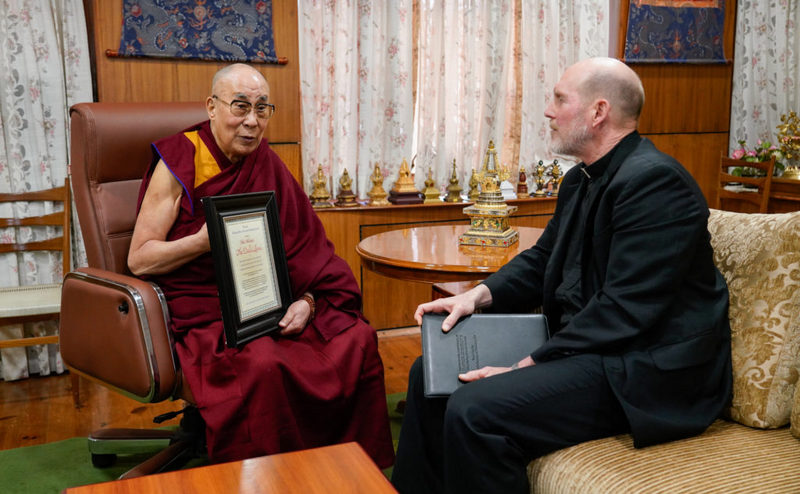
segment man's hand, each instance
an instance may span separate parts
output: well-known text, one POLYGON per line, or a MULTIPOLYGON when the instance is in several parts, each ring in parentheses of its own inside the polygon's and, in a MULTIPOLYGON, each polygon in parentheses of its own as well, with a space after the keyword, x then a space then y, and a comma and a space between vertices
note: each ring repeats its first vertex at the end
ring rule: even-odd
POLYGON ((424 313, 432 312, 441 313, 449 313, 448 317, 443 321, 442 328, 444 332, 449 331, 461 317, 472 314, 477 309, 491 305, 492 298, 489 289, 485 285, 481 284, 464 293, 451 297, 439 299, 419 305, 414 315, 417 324, 422 324, 422 317, 424 313))
POLYGON ((281 328, 280 333, 283 336, 288 336, 300 334, 307 325, 311 314, 311 308, 309 304, 306 300, 302 299, 291 304, 283 318, 278 323, 281 328))
POLYGON ((457 377, 463 382, 470 382, 511 371, 516 369, 535 365, 535 363, 531 357, 527 355, 527 357, 511 367, 494 367, 488 366, 461 374, 457 377))

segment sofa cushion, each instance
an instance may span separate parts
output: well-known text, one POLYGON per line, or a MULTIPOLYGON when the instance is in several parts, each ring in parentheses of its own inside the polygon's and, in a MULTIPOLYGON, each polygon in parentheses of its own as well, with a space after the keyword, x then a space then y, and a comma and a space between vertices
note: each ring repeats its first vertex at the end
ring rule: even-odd
POLYGON ((796 290, 800 282, 800 213, 778 214, 750 214, 711 210, 708 229, 711 234, 715 262, 727 281, 730 294, 730 308, 729 313, 732 335, 732 355, 734 386, 732 405, 728 411, 730 418, 745 425, 764 428, 781 427, 789 422, 800 363, 800 291, 796 290))
POLYGON ((800 461, 800 441, 791 436, 787 427, 776 430, 753 429, 729 421, 717 420, 703 435, 636 450, 629 434, 592 441, 555 452, 535 460, 527 467, 531 490, 537 494, 570 494, 579 493, 610 494, 671 492, 675 493, 800 492, 800 475, 796 474, 800 461))

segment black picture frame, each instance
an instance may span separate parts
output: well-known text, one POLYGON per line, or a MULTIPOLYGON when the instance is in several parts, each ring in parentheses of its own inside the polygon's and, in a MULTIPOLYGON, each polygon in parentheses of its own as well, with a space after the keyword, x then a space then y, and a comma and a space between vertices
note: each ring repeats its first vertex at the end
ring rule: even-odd
POLYGON ((279 330, 278 322, 285 314, 291 302, 291 287, 277 204, 274 191, 202 197, 202 203, 204 208, 215 273, 217 281, 227 347, 237 348, 255 339, 279 330))

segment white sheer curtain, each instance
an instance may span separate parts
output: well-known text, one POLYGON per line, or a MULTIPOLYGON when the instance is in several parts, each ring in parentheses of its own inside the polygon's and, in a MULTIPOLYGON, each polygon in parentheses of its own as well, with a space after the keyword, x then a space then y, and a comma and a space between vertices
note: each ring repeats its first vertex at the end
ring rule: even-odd
MULTIPOLYGON (((415 143, 417 184, 420 188, 431 169, 436 183, 443 188, 447 185, 455 158, 461 184, 465 190, 472 168, 479 167, 491 139, 498 150, 502 144, 508 106, 506 98, 514 99, 514 3, 506 0, 464 0, 456 1, 420 2, 415 143)), ((508 158, 499 153, 498 157, 504 165, 508 158)))
POLYGON ((738 140, 744 140, 749 148, 754 147, 759 139, 775 143, 776 127, 780 122, 780 116, 793 110, 800 113, 800 34, 797 29, 800 24, 800 4, 795 0, 764 0, 757 2, 738 2, 732 93, 730 134, 730 151, 738 148, 738 140))
POLYGON ((312 177, 319 164, 330 178, 332 195, 338 191, 337 181, 344 168, 357 179, 357 194, 364 199, 371 186, 369 179, 376 161, 384 170, 384 188, 390 190, 402 160, 416 156, 416 183, 421 188, 430 169, 442 191, 446 187, 455 158, 462 188, 466 189, 472 168, 479 167, 490 140, 494 141, 500 162, 516 173, 520 165, 529 170, 538 159, 553 159, 547 154, 548 126, 543 114, 552 88, 566 66, 584 57, 609 54, 609 0, 576 0, 568 3, 545 0, 405 0, 394 2, 299 0, 300 70, 303 110, 303 166, 306 189, 311 190, 312 177), (411 10, 417 13, 416 34, 411 10))
POLYGON ((540 160, 550 163, 554 158, 559 158, 559 162, 569 166, 573 162, 549 153, 549 120, 544 117, 544 112, 552 97, 552 90, 566 68, 584 58, 609 55, 609 2, 605 0, 577 0, 569 2, 555 2, 548 0, 523 0, 522 5, 522 99, 521 138, 519 164, 529 170, 540 160))
MULTIPOLYGON (((299 0, 298 7, 301 94, 303 110, 302 143, 304 182, 307 190, 311 190, 312 176, 320 165, 332 182, 328 188, 335 197, 338 191, 338 179, 346 168, 353 181, 353 191, 363 199, 371 188, 369 177, 377 161, 387 176, 395 176, 403 159, 411 154, 412 106, 412 0, 397 0, 382 2, 362 0, 329 1, 299 0)), ((393 182, 389 180, 385 186, 388 190, 393 182)))
MULTIPOLYGON (((52 0, 48 1, 0 0, 0 191, 11 192, 46 189, 63 184, 67 172, 68 152, 68 107, 74 103, 93 100, 87 35, 82 0, 52 0)), ((13 254, 0 255, 0 285, 9 286, 56 282, 62 278, 60 257, 42 253, 26 253, 19 257, 13 254)), ((51 348, 43 346, 5 349, 0 353, 0 376, 6 380, 22 378, 32 373, 45 374, 64 371, 54 344, 51 348)), ((54 334, 56 323, 35 323, 23 325, 0 326, 0 339, 32 335, 54 334)), ((35 228, 0 228, 0 241, 34 240, 54 234, 35 228)), ((82 249, 76 247, 74 266, 82 264, 82 249)), ((10 213, 16 217, 38 212, 19 210, 10 213)))

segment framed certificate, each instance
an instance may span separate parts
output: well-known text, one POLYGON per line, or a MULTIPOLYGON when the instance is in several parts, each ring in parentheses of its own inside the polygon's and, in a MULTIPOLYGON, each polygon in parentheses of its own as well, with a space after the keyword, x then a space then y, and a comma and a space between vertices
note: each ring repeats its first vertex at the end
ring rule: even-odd
POLYGON ((291 288, 276 201, 274 191, 219 196, 209 196, 202 199, 219 293, 227 347, 239 347, 254 339, 278 330, 278 323, 291 303, 291 288))

